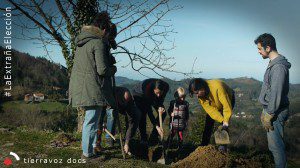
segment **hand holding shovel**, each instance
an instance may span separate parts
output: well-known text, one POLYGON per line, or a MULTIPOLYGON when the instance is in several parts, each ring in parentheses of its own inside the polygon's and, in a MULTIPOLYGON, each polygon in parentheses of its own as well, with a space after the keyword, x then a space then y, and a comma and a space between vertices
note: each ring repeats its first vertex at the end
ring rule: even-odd
POLYGON ((161 145, 163 149, 161 158, 157 161, 157 163, 164 164, 165 164, 165 159, 164 155, 165 157, 165 152, 163 138, 163 128, 162 119, 162 115, 165 111, 165 109, 161 107, 160 106, 158 110, 159 114, 159 119, 160 127, 156 126, 156 128, 158 132, 161 137, 161 145))
POLYGON ((159 107, 158 110, 159 116, 159 120, 160 126, 156 126, 156 128, 161 138, 162 139, 163 139, 163 135, 164 133, 162 125, 162 115, 165 111, 165 109, 163 107, 159 107))

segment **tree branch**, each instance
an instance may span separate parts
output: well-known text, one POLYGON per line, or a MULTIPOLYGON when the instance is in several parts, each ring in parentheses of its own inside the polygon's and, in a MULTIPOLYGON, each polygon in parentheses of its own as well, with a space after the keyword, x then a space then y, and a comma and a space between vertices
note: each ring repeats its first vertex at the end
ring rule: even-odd
POLYGON ((9 2, 13 5, 14 5, 15 8, 21 12, 28 18, 34 22, 34 23, 40 27, 49 34, 53 36, 54 35, 51 31, 38 21, 34 18, 27 12, 24 10, 14 2, 11 0, 6 0, 9 2))
POLYGON ((162 4, 166 2, 166 0, 162 0, 147 12, 137 19, 122 29, 118 32, 118 34, 127 29, 131 26, 138 22, 143 18, 153 11, 155 9, 162 4))

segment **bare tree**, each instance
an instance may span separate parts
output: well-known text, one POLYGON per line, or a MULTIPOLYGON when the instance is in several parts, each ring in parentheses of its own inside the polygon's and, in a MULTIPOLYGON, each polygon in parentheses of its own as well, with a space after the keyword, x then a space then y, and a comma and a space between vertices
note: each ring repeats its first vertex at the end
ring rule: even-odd
MULTIPOLYGON (((166 54, 175 47, 171 34, 176 33, 173 29, 171 20, 166 19, 167 14, 173 11, 180 9, 182 7, 169 0, 146 0, 142 1, 136 0, 121 0, 111 2, 107 0, 5 0, 13 6, 13 13, 16 17, 12 22, 21 29, 21 37, 16 37, 28 40, 33 40, 45 49, 45 53, 51 60, 51 50, 48 49, 52 46, 60 46, 63 56, 66 61, 67 67, 70 73, 73 64, 75 45, 75 38, 83 24, 89 24, 97 12, 102 11, 107 11, 110 15, 113 23, 117 25, 118 31, 117 42, 118 48, 112 54, 119 56, 127 56, 128 62, 123 66, 129 66, 134 70, 142 74, 142 70, 149 70, 162 77, 161 72, 166 71, 188 75, 195 74, 193 71, 189 72, 179 72, 174 69, 175 65, 174 58, 166 54)), ((78 131, 80 132, 83 119, 83 112, 79 109, 78 116, 78 131)))
POLYGON ((22 33, 21 39, 34 40, 41 45, 45 50, 45 54, 51 58, 51 52, 48 48, 52 45, 59 45, 66 62, 69 71, 72 67, 75 48, 75 44, 74 40, 80 29, 83 24, 88 24, 97 11, 108 11, 112 19, 112 22, 116 24, 118 28, 118 38, 117 36, 118 49, 112 53, 119 56, 124 55, 128 57, 128 62, 125 66, 129 66, 136 71, 141 73, 144 68, 152 71, 156 74, 160 76, 162 71, 173 72, 188 75, 193 74, 190 72, 179 72, 174 70, 175 63, 173 57, 167 55, 167 51, 174 49, 174 40, 171 35, 175 32, 170 20, 166 19, 166 15, 173 11, 180 9, 182 7, 169 0, 146 0, 142 1, 130 0, 122 1, 122 0, 110 2, 107 0, 32 0, 28 1, 22 0, 6 0, 15 7, 14 14, 19 16, 14 21, 15 25, 19 26, 22 33))

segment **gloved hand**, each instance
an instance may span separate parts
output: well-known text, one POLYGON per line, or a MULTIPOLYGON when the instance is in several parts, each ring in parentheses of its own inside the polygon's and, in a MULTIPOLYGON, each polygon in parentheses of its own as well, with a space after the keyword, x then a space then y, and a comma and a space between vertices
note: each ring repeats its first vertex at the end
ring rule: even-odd
POLYGON ((266 131, 273 130, 274 130, 273 123, 272 125, 272 120, 274 116, 275 115, 271 115, 268 113, 262 113, 261 118, 263 126, 266 130, 266 131))
POLYGON ((220 125, 217 130, 221 132, 224 130, 227 132, 228 132, 228 126, 226 126, 220 125))
POLYGON ((229 126, 228 122, 223 122, 222 129, 223 130, 227 131, 228 133, 228 128, 229 126))

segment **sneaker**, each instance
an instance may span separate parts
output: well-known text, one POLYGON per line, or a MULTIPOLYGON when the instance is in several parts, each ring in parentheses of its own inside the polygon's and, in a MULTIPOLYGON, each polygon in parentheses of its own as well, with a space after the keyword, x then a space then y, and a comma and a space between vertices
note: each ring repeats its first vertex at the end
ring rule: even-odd
POLYGON ((227 153, 227 147, 223 145, 220 145, 218 148, 218 150, 222 153, 227 153))
POLYGON ((89 157, 87 157, 82 154, 81 157, 82 162, 89 163, 91 163, 96 162, 97 158, 97 156, 95 155, 93 155, 89 157))
POLYGON ((100 155, 102 156, 98 155, 93 155, 89 157, 87 157, 83 155, 81 155, 81 160, 86 162, 87 163, 95 163, 102 162, 106 160, 106 156, 104 155, 100 155))

